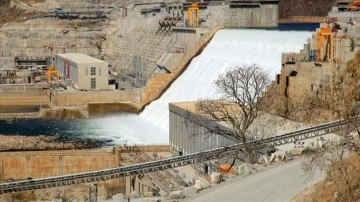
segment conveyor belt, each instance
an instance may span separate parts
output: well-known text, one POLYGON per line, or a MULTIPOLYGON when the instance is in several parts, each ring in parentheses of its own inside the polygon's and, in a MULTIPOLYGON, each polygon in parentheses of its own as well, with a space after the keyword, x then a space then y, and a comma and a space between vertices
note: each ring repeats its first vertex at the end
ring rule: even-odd
MULTIPOLYGON (((172 168, 223 157, 237 153, 244 148, 243 144, 238 144, 230 146, 218 148, 201 152, 166 159, 126 166, 116 168, 97 171, 60 176, 22 181, 12 182, 0 184, 0 194, 11 192, 15 192, 38 189, 69 185, 83 183, 87 183, 117 178, 121 177, 141 174, 172 168)), ((342 130, 347 123, 346 121, 341 120, 299 130, 264 139, 248 142, 251 144, 272 144, 276 146, 288 143, 322 135, 337 131, 342 130)))

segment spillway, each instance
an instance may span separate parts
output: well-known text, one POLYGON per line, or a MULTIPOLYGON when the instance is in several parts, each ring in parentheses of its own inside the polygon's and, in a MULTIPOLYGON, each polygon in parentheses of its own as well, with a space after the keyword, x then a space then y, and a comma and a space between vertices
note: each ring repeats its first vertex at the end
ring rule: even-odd
POLYGON ((281 53, 288 52, 299 52, 313 32, 297 31, 254 30, 247 29, 243 30, 228 29, 217 32, 211 41, 200 55, 193 59, 186 71, 182 74, 160 98, 149 105, 144 110, 139 116, 131 115, 125 115, 118 117, 110 117, 102 119, 101 125, 107 126, 114 136, 110 137, 115 141, 122 141, 126 139, 129 143, 143 144, 160 143, 168 143, 169 119, 168 105, 170 102, 185 101, 195 101, 201 98, 213 98, 219 96, 215 90, 214 80, 228 69, 237 65, 248 64, 256 64, 263 68, 269 74, 271 78, 275 78, 275 73, 280 73, 281 65, 281 53), (121 136, 115 138, 117 135, 121 136))
POLYGON ((108 139, 112 140, 111 144, 121 144, 125 142, 129 144, 168 144, 169 118, 168 105, 170 102, 187 101, 195 101, 201 98, 216 98, 218 95, 214 87, 214 80, 228 69, 237 65, 248 64, 256 64, 269 73, 271 78, 275 78, 275 74, 280 72, 281 66, 281 53, 288 52, 299 52, 312 34, 310 31, 286 31, 251 29, 225 29, 217 32, 211 41, 199 56, 195 57, 186 70, 170 87, 159 99, 148 105, 140 115, 128 114, 114 115, 98 118, 94 118, 85 120, 44 122, 38 121, 33 121, 30 123, 12 123, 10 127, 0 126, 5 130, 0 131, 2 133, 7 130, 7 134, 18 134, 22 127, 24 127, 24 132, 30 133, 31 129, 35 130, 32 135, 54 134, 56 133, 71 138, 93 138, 108 139), (30 126, 25 128, 24 124, 30 126), (10 131, 15 128, 17 130, 10 131))

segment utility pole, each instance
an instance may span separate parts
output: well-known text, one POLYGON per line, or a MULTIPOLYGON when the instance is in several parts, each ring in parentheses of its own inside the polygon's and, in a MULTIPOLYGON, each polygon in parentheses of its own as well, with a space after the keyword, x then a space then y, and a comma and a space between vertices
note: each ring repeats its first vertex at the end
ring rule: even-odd
POLYGON ((69 30, 62 30, 63 36, 63 40, 62 38, 63 42, 63 53, 65 53, 66 46, 65 45, 65 35, 69 33, 69 30))
POLYGON ((74 25, 75 31, 75 51, 77 54, 78 50, 78 28, 77 24, 74 25))

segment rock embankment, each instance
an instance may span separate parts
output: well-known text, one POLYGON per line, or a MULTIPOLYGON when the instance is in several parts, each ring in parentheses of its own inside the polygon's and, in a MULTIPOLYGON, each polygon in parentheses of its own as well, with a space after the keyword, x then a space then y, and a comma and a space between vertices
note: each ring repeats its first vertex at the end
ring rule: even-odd
POLYGON ((22 151, 55 150, 83 149, 98 148, 102 146, 104 142, 100 141, 92 140, 88 139, 84 140, 61 140, 61 137, 59 135, 49 136, 10 136, 0 135, 0 151, 22 151))

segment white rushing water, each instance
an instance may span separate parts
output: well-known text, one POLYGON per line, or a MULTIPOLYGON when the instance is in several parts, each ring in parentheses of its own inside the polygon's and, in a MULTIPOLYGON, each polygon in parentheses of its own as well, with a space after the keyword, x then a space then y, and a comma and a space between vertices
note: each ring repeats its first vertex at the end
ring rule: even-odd
POLYGON ((121 144, 125 141, 129 144, 168 144, 169 119, 168 104, 171 102, 186 101, 195 101, 201 98, 216 97, 214 81, 220 74, 225 73, 227 69, 231 68, 237 65, 248 64, 256 64, 269 73, 271 78, 275 78, 275 73, 280 73, 281 65, 281 53, 288 52, 299 52, 313 32, 299 31, 288 31, 236 29, 228 29, 217 32, 212 40, 200 55, 193 59, 187 70, 183 73, 159 99, 148 105, 140 115, 122 115, 99 118, 91 120, 91 128, 96 128, 96 135, 100 138, 113 139, 115 144, 121 144))

